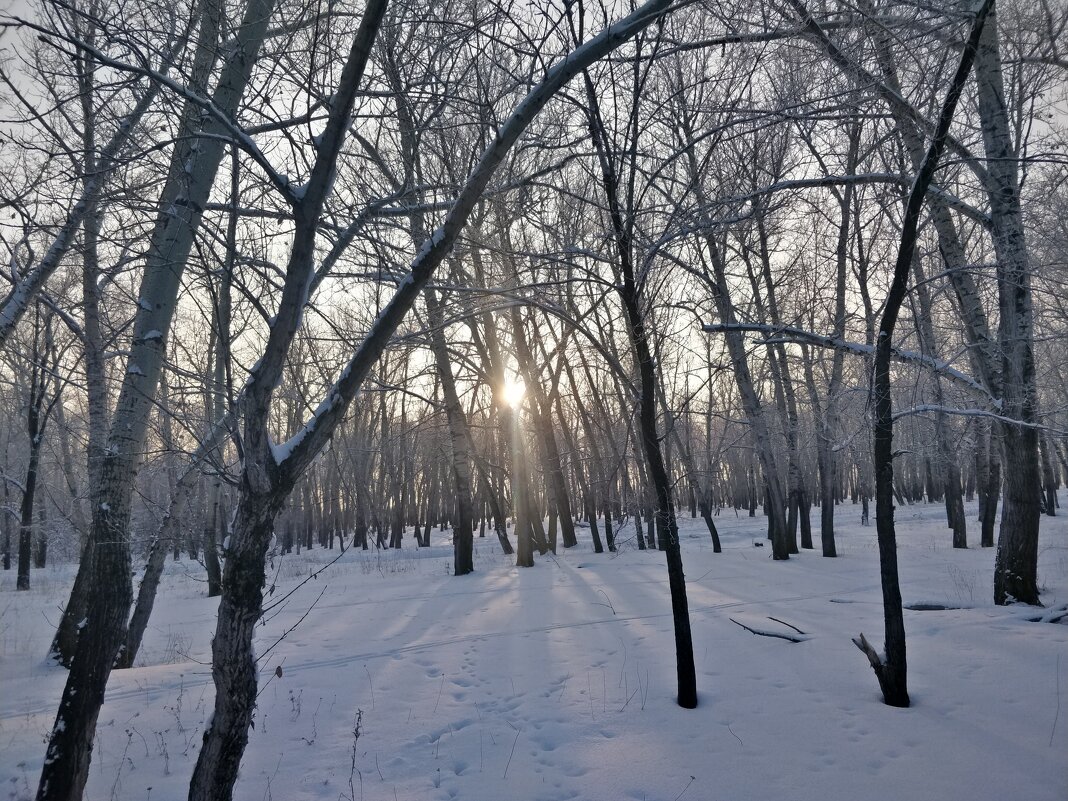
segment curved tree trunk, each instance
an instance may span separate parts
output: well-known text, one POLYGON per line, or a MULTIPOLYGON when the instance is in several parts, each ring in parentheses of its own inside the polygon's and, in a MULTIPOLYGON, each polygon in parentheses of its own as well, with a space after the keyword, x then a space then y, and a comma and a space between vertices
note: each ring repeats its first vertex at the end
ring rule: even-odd
POLYGON ((873 458, 876 474, 876 515, 884 614, 885 644, 884 655, 878 654, 862 635, 854 641, 867 656, 876 674, 886 705, 908 707, 906 644, 897 564, 894 504, 893 424, 890 371, 892 340, 899 313, 907 292, 909 275, 916 248, 919 220, 925 194, 930 185, 946 142, 956 105, 972 65, 987 15, 994 0, 985 0, 974 20, 971 31, 941 110, 935 133, 908 197, 891 287, 885 304, 877 341, 872 392, 875 410, 873 458))
MULTIPOLYGON (((670 478, 663 456, 657 428, 657 375, 633 262, 634 254, 630 228, 623 216, 620 181, 615 162, 616 156, 600 114, 597 97, 590 79, 586 74, 586 93, 590 108, 591 131, 601 167, 601 179, 609 209, 618 267, 616 288, 626 313, 628 335, 640 376, 638 413, 640 438, 656 503, 656 524, 658 541, 666 556, 676 645, 677 702, 682 708, 694 709, 698 702, 692 637, 681 551, 670 478)), ((636 131, 631 137, 636 144, 636 131)), ((638 102, 637 92, 632 101, 638 102)), ((636 123, 638 114, 631 116, 636 123)))

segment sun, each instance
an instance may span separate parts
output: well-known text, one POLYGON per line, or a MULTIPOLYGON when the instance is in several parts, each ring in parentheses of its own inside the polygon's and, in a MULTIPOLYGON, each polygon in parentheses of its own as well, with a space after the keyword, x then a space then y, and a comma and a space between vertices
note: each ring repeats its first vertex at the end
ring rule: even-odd
POLYGON ((526 391, 525 384, 520 380, 515 380, 507 379, 502 388, 501 395, 504 402, 510 407, 514 409, 519 407, 522 403, 526 391))

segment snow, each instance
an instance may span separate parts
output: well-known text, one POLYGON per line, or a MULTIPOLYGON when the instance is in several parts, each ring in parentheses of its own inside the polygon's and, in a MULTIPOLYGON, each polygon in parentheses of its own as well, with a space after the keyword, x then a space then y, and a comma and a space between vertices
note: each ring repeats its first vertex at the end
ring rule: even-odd
MULTIPOLYGON (((837 508, 839 559, 823 559, 816 550, 776 563, 761 542, 766 521, 726 510, 716 518, 725 551, 715 556, 701 520, 680 520, 700 695, 696 711, 674 704, 674 649, 664 555, 635 549, 632 526, 623 529, 620 554, 592 554, 588 528, 579 528, 580 546, 521 570, 500 553, 494 537, 478 540, 474 575, 453 578, 447 532, 433 531, 433 547, 417 550, 408 536, 403 551, 351 551, 327 568, 337 551, 316 550, 274 558, 267 581, 278 586, 256 638, 262 695, 234 797, 241 800, 350 798, 350 772, 356 799, 677 801, 882 801, 887 798, 951 801, 1063 801, 1068 795, 1068 702, 1068 624, 1043 622, 1068 601, 1068 502, 1062 492, 1061 517, 1043 518, 1038 575, 1047 609, 991 605, 993 549, 954 550, 940 504, 903 506, 896 510, 904 604, 958 608, 905 611, 912 709, 892 709, 881 704, 874 674, 850 639, 862 632, 880 649, 882 625, 875 526, 861 527, 859 506, 837 508), (329 588, 299 626, 268 652, 325 588, 329 588), (803 642, 752 634, 737 623, 770 635, 804 632, 803 642), (279 602, 316 568, 324 572, 279 602)), ((101 715, 86 798, 119 798, 184 799, 211 706, 210 646, 217 600, 204 597, 202 566, 187 559, 169 564, 137 668, 113 673, 101 715)), ((14 570, 0 575, 0 779, 12 799, 32 798, 66 672, 44 662, 56 606, 65 600, 74 571, 63 565, 34 572, 31 592, 14 592, 14 570)), ((978 538, 975 504, 970 504, 970 538, 978 538)))
MULTIPOLYGON (((413 266, 421 263, 427 259, 432 251, 439 246, 446 239, 446 232, 444 226, 438 226, 433 232, 422 244, 419 251, 412 262, 413 266)), ((414 272, 409 272, 398 286, 414 283, 414 272)))
POLYGON ((305 438, 312 429, 317 418, 313 417, 311 427, 307 426, 301 428, 294 436, 282 443, 270 443, 270 447, 275 464, 280 465, 284 463, 291 455, 293 451, 305 438))

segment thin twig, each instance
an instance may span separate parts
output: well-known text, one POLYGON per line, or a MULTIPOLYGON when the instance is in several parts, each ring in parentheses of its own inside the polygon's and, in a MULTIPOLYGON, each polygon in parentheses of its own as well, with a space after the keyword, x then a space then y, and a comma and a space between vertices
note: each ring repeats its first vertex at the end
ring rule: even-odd
POLYGON ((695 781, 695 777, 691 776, 688 783, 679 794, 675 797, 674 801, 678 801, 693 783, 695 781))
POLYGON ((432 714, 436 714, 437 709, 439 704, 445 678, 444 672, 441 677, 441 682, 439 686, 439 691, 432 714))
POLYGON ((372 711, 375 707, 375 700, 373 687, 373 683, 368 668, 364 664, 365 672, 368 678, 372 703, 372 711))
POLYGON ((507 774, 515 749, 518 739, 521 734, 523 730, 519 729, 513 742, 513 745, 504 771, 503 778, 507 779, 507 774))
POLYGON ((298 620, 289 628, 283 631, 282 635, 254 660, 258 663, 263 659, 280 643, 301 624, 314 608, 325 593, 329 585, 326 585, 315 600, 298 620))
POLYGON ((1056 687, 1056 708, 1054 720, 1051 730, 1050 747, 1053 745, 1054 734, 1058 723, 1060 707, 1060 696, 1059 677, 1060 673, 1059 669, 1061 656, 1058 652, 1055 671, 1056 687))
POLYGON ((729 723, 727 723, 726 726, 728 730, 740 744, 744 747, 744 743, 732 729, 729 723))

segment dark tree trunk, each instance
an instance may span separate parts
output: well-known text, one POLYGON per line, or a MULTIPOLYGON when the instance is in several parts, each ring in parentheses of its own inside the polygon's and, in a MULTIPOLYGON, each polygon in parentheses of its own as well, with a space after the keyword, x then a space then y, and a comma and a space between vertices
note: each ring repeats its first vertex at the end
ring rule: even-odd
POLYGON ((252 649, 252 641, 257 621, 261 617, 266 552, 272 536, 274 520, 286 494, 280 491, 264 496, 243 488, 232 530, 223 573, 224 592, 221 597, 217 626, 212 645, 212 675, 216 693, 214 709, 203 735, 203 743, 189 789, 189 801, 230 801, 256 704, 257 668, 252 649))
POLYGON ((47 563, 48 537, 47 516, 46 507, 43 503, 38 505, 37 544, 35 552, 34 567, 39 570, 45 568, 47 563))
POLYGON ((431 346, 439 379, 442 387, 451 445, 451 469, 455 491, 456 513, 453 528, 454 575, 459 576, 473 572, 473 537, 474 517, 472 501, 471 460, 472 447, 469 427, 456 387, 444 332, 444 315, 435 292, 429 289, 424 292, 431 331, 431 346))
POLYGON ((478 472, 480 484, 487 503, 489 507, 495 531, 504 554, 509 555, 513 554, 513 548, 507 536, 507 523, 503 509, 503 503, 495 488, 491 483, 485 470, 480 468, 478 472))
POLYGON ((712 518, 711 509, 711 503, 707 497, 703 493, 699 503, 700 513, 709 531, 713 545, 713 553, 722 553, 721 542, 718 533, 718 531, 712 518))
POLYGON ((811 507, 812 503, 807 489, 803 485, 798 495, 798 509, 801 540, 801 547, 807 549, 813 549, 812 531, 811 524, 811 507))
POLYGON ((33 527, 33 517, 39 455, 39 445, 35 441, 31 446, 29 464, 27 470, 20 512, 17 583, 17 590, 30 590, 30 577, 33 527))
POLYGON ((79 565, 68 601, 65 607, 49 650, 49 657, 64 667, 70 668, 76 649, 80 630, 79 624, 85 617, 85 612, 92 583, 93 570, 89 562, 93 557, 94 551, 87 542, 81 553, 79 565))
POLYGON ((977 15, 940 113, 937 127, 929 148, 909 193, 892 283, 883 312, 876 349, 872 392, 875 410, 873 461, 876 475, 877 529, 884 614, 885 648, 883 655, 878 654, 862 635, 854 641, 867 656, 876 674, 886 704, 906 708, 910 703, 907 687, 906 643, 897 564, 894 506, 893 419, 892 413, 890 367, 893 335, 899 313, 907 291, 909 274, 916 248, 919 220, 925 194, 933 179, 959 97, 972 65, 986 17, 994 0, 986 0, 977 15))
MULTIPOLYGON (((627 316, 627 331, 640 375, 640 397, 638 409, 640 435, 651 484, 656 500, 656 525, 661 546, 666 556, 675 635, 678 705, 690 709, 697 707, 696 675, 684 572, 669 473, 663 459, 657 427, 657 382, 656 369, 649 341, 639 288, 635 275, 630 229, 624 221, 620 201, 620 186, 611 145, 601 119, 592 80, 586 75, 587 97, 590 103, 591 132, 598 152, 605 195, 609 207, 618 260, 618 274, 623 280, 616 285, 627 316)), ((651 515, 649 521, 651 527, 654 519, 651 515)))
POLYGON ((820 486, 821 544, 823 557, 833 558, 837 556, 834 532, 834 519, 835 485, 837 462, 833 454, 822 436, 817 444, 817 452, 820 486))
MULTIPOLYGON (((98 715, 113 662, 125 641, 127 618, 132 600, 129 545, 125 529, 129 516, 129 507, 114 509, 106 502, 94 504, 92 531, 88 547, 92 552, 92 574, 86 585, 98 588, 95 592, 86 591, 85 617, 75 627, 76 644, 62 698, 47 749, 37 794, 38 801, 76 801, 82 797, 87 777, 98 715)), ((124 499, 106 490, 131 481, 123 475, 130 466, 118 458, 108 457, 102 466, 101 477, 105 491, 101 496, 122 503, 124 499)))
POLYGON ((33 543, 35 500, 43 430, 47 415, 41 416, 48 379, 45 361, 46 357, 40 345, 40 330, 34 333, 32 372, 27 420, 27 432, 29 439, 29 456, 20 508, 19 547, 18 555, 17 590, 30 590, 30 572, 33 543))
POLYGON ((225 525, 224 519, 220 514, 221 486, 217 481, 212 488, 211 495, 211 508, 203 527, 203 535, 201 541, 207 577, 207 597, 218 597, 221 593, 221 568, 219 556, 219 542, 218 533, 225 525))
POLYGON ((1057 486, 1056 476, 1050 454, 1050 445, 1047 437, 1043 435, 1038 438, 1041 461, 1044 502, 1044 513, 1048 516, 1056 516, 1057 500, 1056 496, 1057 486))
POLYGON ((616 551, 615 537, 613 529, 612 512, 610 499, 606 495, 603 509, 604 517, 605 535, 608 549, 611 553, 616 551))

